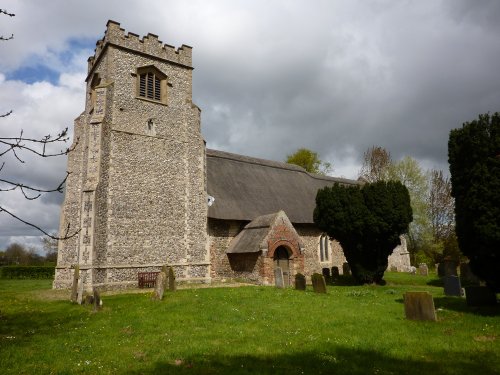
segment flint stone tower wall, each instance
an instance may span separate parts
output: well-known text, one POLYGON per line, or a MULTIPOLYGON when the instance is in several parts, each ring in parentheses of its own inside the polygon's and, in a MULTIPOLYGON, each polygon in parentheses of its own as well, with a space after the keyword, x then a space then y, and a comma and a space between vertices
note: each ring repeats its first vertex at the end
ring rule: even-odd
POLYGON ((95 55, 89 59, 85 110, 75 121, 75 150, 69 154, 68 165, 69 177, 61 218, 61 234, 70 225, 70 231, 80 229, 78 235, 60 243, 54 288, 69 287, 72 276, 72 265, 78 264, 86 287, 119 288, 137 284, 137 272, 159 271, 164 264, 173 265, 178 280, 210 282, 210 262, 207 244, 207 204, 205 168, 205 147, 200 128, 200 110, 192 101, 192 75, 191 48, 184 45, 176 50, 160 41, 153 33, 141 39, 135 34, 125 33, 118 23, 109 20, 104 38, 97 42, 95 55), (139 96, 139 72, 141 68, 156 72, 163 80, 161 102, 139 96))

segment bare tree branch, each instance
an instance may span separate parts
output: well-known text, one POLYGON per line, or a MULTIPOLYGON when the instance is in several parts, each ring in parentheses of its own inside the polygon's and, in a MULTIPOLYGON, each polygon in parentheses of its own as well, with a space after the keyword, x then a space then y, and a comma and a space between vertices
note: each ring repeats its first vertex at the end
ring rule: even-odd
POLYGON ((3 9, 0 9, 0 13, 3 14, 8 15, 6 16, 14 17, 15 15, 16 14, 10 13, 7 11, 3 9))
POLYGON ((10 111, 1 115, 0 114, 0 118, 6 117, 10 115, 10 113, 11 115, 13 111, 11 109, 10 111))
MULTIPOLYGON (((6 15, 10 17, 14 17, 16 15, 14 14, 9 12, 3 9, 0 9, 0 14, 2 14, 6 15)), ((0 36, 0 41, 5 41, 10 40, 14 38, 14 34, 10 34, 12 35, 10 37, 6 37, 0 36)))
POLYGON ((77 235, 80 231, 80 230, 77 231, 71 234, 69 234, 70 229, 70 225, 68 222, 68 224, 65 231, 63 236, 55 236, 45 231, 41 228, 36 225, 26 221, 17 216, 8 210, 1 206, 0 207, 0 213, 3 212, 7 213, 9 215, 15 219, 23 223, 36 229, 41 232, 45 235, 53 239, 58 240, 66 240, 71 238, 77 235))
POLYGON ((47 145, 60 142, 66 143, 69 139, 68 132, 68 128, 66 128, 58 134, 54 138, 49 134, 39 139, 29 138, 23 137, 23 130, 20 131, 19 137, 0 137, 0 145, 6 148, 0 151, 0 157, 10 152, 12 152, 17 159, 22 163, 24 162, 15 151, 20 150, 28 151, 42 157, 49 157, 65 155, 72 151, 78 142, 76 142, 72 147, 53 153, 47 152, 47 145), (39 150, 34 147, 40 145, 41 149, 39 150))

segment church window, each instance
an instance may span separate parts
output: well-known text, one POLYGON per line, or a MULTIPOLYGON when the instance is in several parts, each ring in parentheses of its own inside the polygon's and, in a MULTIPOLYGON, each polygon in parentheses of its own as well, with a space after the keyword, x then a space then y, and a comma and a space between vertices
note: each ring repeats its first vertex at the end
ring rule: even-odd
POLYGON ((138 79, 137 96, 140 98, 154 101, 166 104, 166 99, 167 77, 157 69, 151 65, 147 67, 139 68, 137 73, 138 79))
POLYGON ((329 261, 329 251, 330 253, 329 237, 325 234, 324 234, 320 236, 320 261, 323 262, 329 261))

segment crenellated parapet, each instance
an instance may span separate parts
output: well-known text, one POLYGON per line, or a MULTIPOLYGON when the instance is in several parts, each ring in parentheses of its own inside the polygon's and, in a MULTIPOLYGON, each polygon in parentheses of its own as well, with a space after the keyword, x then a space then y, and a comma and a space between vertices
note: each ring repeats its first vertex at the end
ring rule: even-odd
POLYGON ((183 44, 182 46, 177 49, 173 46, 166 44, 159 40, 157 35, 149 33, 141 39, 139 35, 132 33, 125 33, 124 29, 120 27, 120 23, 110 20, 108 20, 107 27, 103 38, 96 43, 95 54, 88 59, 88 72, 89 74, 105 48, 109 44, 128 49, 166 60, 192 68, 192 47, 183 44))

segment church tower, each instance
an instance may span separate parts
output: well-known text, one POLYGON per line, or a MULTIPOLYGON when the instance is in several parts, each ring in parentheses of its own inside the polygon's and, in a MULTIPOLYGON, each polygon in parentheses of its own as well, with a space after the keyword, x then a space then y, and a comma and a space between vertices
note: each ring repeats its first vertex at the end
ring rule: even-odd
POLYGON ((67 287, 72 283, 72 265, 79 265, 82 278, 86 287, 97 286, 108 289, 137 285, 137 272, 159 271, 164 264, 173 266, 178 280, 210 282, 210 262, 207 244, 207 202, 205 170, 205 147, 200 128, 200 110, 192 101, 192 48, 184 45, 178 49, 162 43, 156 35, 150 34, 142 38, 132 33, 125 34, 118 23, 109 20, 103 40, 97 42, 95 53, 88 61, 87 90, 85 110, 75 121, 74 132, 75 149, 69 154, 68 167, 69 175, 64 203, 61 214, 61 234, 70 224, 70 231, 79 230, 78 235, 60 242, 54 287, 67 287))

